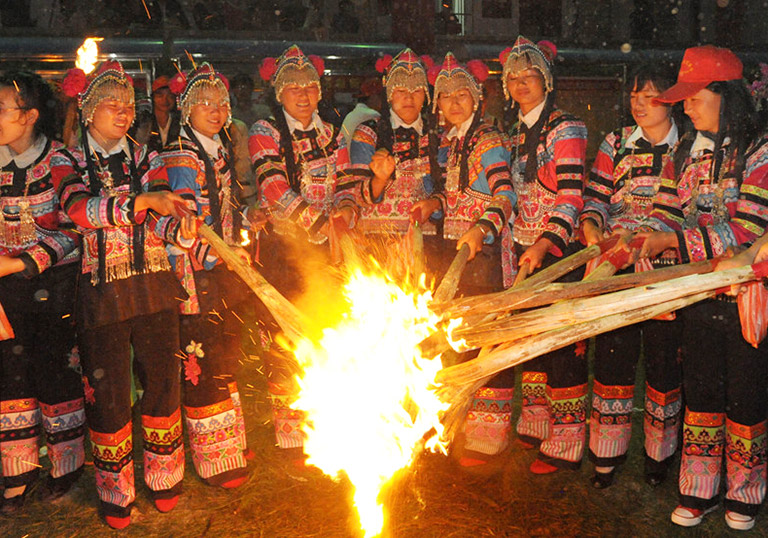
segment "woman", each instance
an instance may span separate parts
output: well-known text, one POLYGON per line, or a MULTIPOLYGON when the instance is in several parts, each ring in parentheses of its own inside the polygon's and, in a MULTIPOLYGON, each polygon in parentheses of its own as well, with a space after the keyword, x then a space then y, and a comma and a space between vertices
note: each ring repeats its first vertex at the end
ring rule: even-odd
POLYGON ((372 236, 402 236, 407 232, 414 210, 419 220, 424 222, 423 233, 427 236, 435 236, 436 230, 435 223, 428 220, 439 203, 435 193, 441 190, 441 174, 437 159, 438 139, 436 123, 426 104, 429 89, 425 64, 409 49, 404 49, 393 59, 388 56, 377 62, 377 67, 384 71, 383 81, 389 106, 384 108, 381 118, 364 122, 357 127, 350 142, 349 155, 351 164, 356 167, 361 177, 360 186, 356 191, 361 209, 357 229, 372 236))
MULTIPOLYGON (((131 399, 131 346, 135 355, 135 369, 144 390, 141 406, 144 447, 144 477, 158 511, 167 512, 178 503, 184 466, 178 368, 178 298, 185 296, 170 268, 164 246, 164 241, 192 243, 182 239, 180 222, 160 215, 177 214, 183 199, 171 192, 161 159, 144 146, 137 147, 125 136, 134 118, 134 94, 132 82, 118 62, 104 62, 90 79, 80 70, 70 70, 64 82, 64 90, 77 99, 82 122, 82 140, 78 148, 59 150, 51 160, 52 179, 63 208, 83 236, 83 255, 76 300, 76 317, 88 422, 101 512, 108 526, 119 529, 129 525, 131 505, 135 499, 131 399)), ((188 222, 184 230, 191 237, 188 222)))
MULTIPOLYGON (((552 62, 556 54, 555 46, 547 41, 536 45, 520 35, 513 47, 501 52, 505 97, 513 99, 517 122, 510 131, 513 150, 512 175, 519 201, 517 218, 514 223, 515 246, 521 270, 527 273, 549 265, 578 248, 572 241, 579 213, 583 206, 582 195, 587 133, 584 123, 579 119, 557 108, 552 62)), ((522 412, 516 428, 522 446, 529 449, 539 444, 539 455, 529 469, 536 474, 552 473, 560 468, 575 469, 580 465, 585 445, 587 377, 586 346, 583 342, 550 353, 527 363, 522 375, 522 412)))
MULTIPOLYGON (((488 75, 487 67, 479 61, 471 61, 466 68, 457 62, 452 54, 448 53, 434 81, 434 104, 447 124, 440 141, 439 163, 445 169, 444 190, 423 204, 422 219, 441 211, 443 219, 443 241, 439 259, 427 260, 427 264, 439 267, 444 273, 458 249, 465 245, 470 249, 469 263, 459 282, 459 293, 470 295, 498 291, 511 284, 514 267, 510 225, 517 199, 513 190, 509 168, 509 151, 503 134, 482 120, 482 82, 488 75)), ((514 381, 512 369, 505 371, 476 393, 465 422, 465 452, 458 462, 464 466, 482 465, 507 447, 511 428, 511 405, 514 381)), ((465 360, 475 357, 475 353, 462 355, 465 360)))
POLYGON ((43 499, 51 500, 65 494, 82 473, 84 458, 84 402, 77 361, 72 314, 80 244, 71 222, 60 210, 58 198, 51 182, 50 164, 53 153, 64 146, 54 139, 56 127, 55 97, 49 85, 38 75, 27 72, 9 72, 0 78, 0 198, 0 303, 12 330, 0 344, 0 445, 4 491, 0 501, 3 513, 12 513, 21 508, 27 494, 38 475, 38 441, 41 422, 45 433, 51 468, 44 487, 43 499))
MULTIPOLYGON (((672 160, 665 166, 652 212, 645 223, 644 231, 637 235, 645 240, 639 251, 640 258, 654 257, 667 248, 677 248, 683 263, 722 256, 728 248, 754 241, 765 232, 768 207, 768 138, 760 136, 754 106, 742 78, 742 62, 728 49, 705 46, 686 49, 677 83, 656 98, 662 103, 684 102, 684 110, 693 123, 696 132, 680 141, 672 160)), ((746 530, 754 527, 755 517, 765 495, 766 391, 768 387, 768 364, 765 360, 765 343, 756 350, 742 339, 737 306, 734 301, 711 299, 681 310, 683 382, 686 400, 679 485, 680 503, 671 516, 674 523, 688 527, 698 525, 706 514, 717 508, 724 450, 727 490, 725 498, 726 522, 733 529, 746 530)))
MULTIPOLYGON (((190 298, 179 305, 181 314, 180 331, 184 370, 184 410, 196 471, 207 483, 228 488, 238 487, 247 480, 245 430, 237 387, 234 376, 240 355, 241 303, 249 297, 249 290, 236 275, 225 267, 210 246, 198 241, 188 250, 171 245, 167 247, 171 264, 190 298)), ((241 238, 240 231, 248 228, 247 207, 240 202, 241 194, 233 162, 231 143, 225 148, 219 135, 232 121, 226 79, 205 62, 186 76, 179 74, 171 82, 172 90, 177 93, 182 125, 180 137, 171 141, 162 154, 171 188, 185 200, 189 208, 213 229, 249 263, 249 255, 239 245, 241 238)))
MULTIPOLYGON (((636 367, 641 345, 641 329, 646 372, 645 409, 645 464, 646 482, 655 486, 662 482, 677 446, 681 405, 678 324, 673 321, 650 320, 642 325, 633 325, 597 337, 595 350, 593 400, 590 425, 589 456, 596 466, 591 485, 604 489, 612 484, 617 464, 624 463, 630 440, 636 367)), ((627 235, 635 230, 652 209, 653 197, 659 188, 661 171, 678 139, 678 129, 674 119, 672 106, 653 102, 656 97, 671 86, 674 80, 664 67, 645 65, 634 72, 630 97, 631 111, 637 125, 625 127, 608 134, 599 149, 584 194, 585 204, 579 220, 588 246, 612 234, 627 235)), ((654 261, 655 265, 661 265, 672 258, 664 257, 654 261)))
MULTIPOLYGON (((289 299, 298 297, 304 286, 302 275, 304 271, 320 274, 328 271, 328 251, 324 244, 328 240, 329 218, 339 215, 347 226, 354 224, 355 204, 353 191, 354 178, 339 161, 341 135, 335 127, 321 119, 317 111, 321 96, 320 77, 323 71, 322 59, 312 56, 308 57, 295 45, 288 48, 278 59, 266 58, 261 65, 260 74, 273 87, 272 118, 255 122, 250 131, 249 150, 259 188, 260 206, 268 216, 267 235, 259 239, 264 277, 289 299)), ((281 371, 281 362, 276 352, 270 386, 278 445, 282 448, 299 448, 303 446, 303 437, 299 427, 302 414, 290 408, 292 372, 281 371)))

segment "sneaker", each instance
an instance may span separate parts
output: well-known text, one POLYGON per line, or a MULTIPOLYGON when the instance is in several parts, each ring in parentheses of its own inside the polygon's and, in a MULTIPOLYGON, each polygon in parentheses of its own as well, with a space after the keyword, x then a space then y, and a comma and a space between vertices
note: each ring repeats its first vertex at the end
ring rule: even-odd
POLYGON ((702 521, 705 515, 717 509, 717 505, 711 507, 706 509, 696 509, 678 505, 672 513, 671 516, 671 521, 679 526, 688 527, 693 527, 699 525, 702 521))
POLYGON ((736 530, 749 530, 753 528, 755 523, 755 516, 750 516, 736 512, 727 510, 725 514, 725 521, 729 528, 736 530))

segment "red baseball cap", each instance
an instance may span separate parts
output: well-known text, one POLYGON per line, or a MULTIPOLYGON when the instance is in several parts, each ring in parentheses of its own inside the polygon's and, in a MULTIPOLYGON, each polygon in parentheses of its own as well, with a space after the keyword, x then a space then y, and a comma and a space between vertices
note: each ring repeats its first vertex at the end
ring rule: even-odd
POLYGON ((740 80, 743 75, 743 65, 737 56, 729 49, 716 47, 712 45, 707 45, 686 49, 678 75, 677 82, 653 100, 664 103, 674 103, 693 96, 712 82, 721 81, 740 80))
POLYGON ((158 77, 153 81, 152 86, 152 91, 153 93, 160 89, 164 88, 168 88, 170 83, 170 78, 164 75, 158 77))

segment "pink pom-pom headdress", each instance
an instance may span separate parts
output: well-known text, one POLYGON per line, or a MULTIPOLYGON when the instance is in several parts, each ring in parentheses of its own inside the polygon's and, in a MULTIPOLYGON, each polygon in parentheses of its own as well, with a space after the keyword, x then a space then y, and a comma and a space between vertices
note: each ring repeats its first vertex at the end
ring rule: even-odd
POLYGON ((62 89, 66 95, 77 98, 78 104, 83 122, 87 125, 91 123, 95 109, 104 99, 113 99, 133 106, 135 97, 132 78, 126 74, 121 64, 116 61, 106 61, 101 63, 95 72, 89 78, 81 69, 73 69, 69 70, 62 84, 62 89))
POLYGON ((442 93, 450 94, 461 89, 467 89, 473 97, 476 106, 478 106, 482 96, 482 82, 487 79, 489 73, 488 68, 484 63, 479 60, 471 60, 466 67, 460 64, 452 53, 448 52, 445 57, 442 65, 434 80, 434 88, 433 111, 436 107, 438 96, 442 93))
POLYGON ((507 81, 509 75, 514 75, 527 69, 533 69, 539 72, 544 80, 546 93, 551 92, 554 88, 554 81, 552 71, 553 62, 557 54, 557 48, 551 41, 541 41, 535 44, 523 36, 519 36, 512 47, 506 49, 500 54, 499 58, 503 68, 502 80, 504 92, 507 99, 510 98, 507 81))
POLYGON ((227 121, 225 126, 229 125, 232 119, 229 95, 229 84, 227 79, 210 64, 206 62, 191 71, 187 74, 179 73, 173 78, 170 85, 171 89, 177 96, 178 107, 181 112, 181 120, 184 125, 188 124, 192 109, 195 105, 212 100, 225 104, 227 112, 227 121))
POLYGON ((312 55, 307 58, 298 46, 292 44, 276 61, 266 57, 259 70, 262 78, 268 77, 275 91, 276 99, 280 102, 282 91, 287 84, 296 84, 302 87, 316 85, 321 92, 320 78, 324 71, 324 63, 321 57, 312 55))
MULTIPOLYGON (((397 54, 394 58, 390 58, 388 63, 385 67, 382 83, 386 89, 388 99, 391 99, 391 95, 395 88, 403 88, 411 92, 415 91, 423 88, 428 100, 429 94, 426 69, 422 59, 418 56, 410 49, 406 48, 397 54)), ((377 60, 377 71, 379 66, 379 62, 377 60)), ((388 57, 384 56, 380 61, 388 57)))

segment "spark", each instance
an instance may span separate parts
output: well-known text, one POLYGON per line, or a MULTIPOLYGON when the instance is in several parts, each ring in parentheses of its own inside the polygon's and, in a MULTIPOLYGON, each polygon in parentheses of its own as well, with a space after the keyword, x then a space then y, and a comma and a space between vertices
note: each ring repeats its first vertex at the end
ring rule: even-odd
POLYGON ((231 313, 240 323, 244 325, 244 321, 233 311, 231 313))
POLYGON ((174 61, 176 62, 173 62, 174 67, 176 68, 179 74, 183 74, 182 71, 179 66, 178 61, 174 61))
POLYGON ((137 141, 126 132, 125 136, 129 139, 137 146, 142 146, 137 141))
POLYGON ((185 49, 185 52, 188 58, 191 62, 193 66, 193 69, 197 69, 197 66, 195 61, 192 55, 185 49))
POLYGON ((62 319, 65 319, 71 316, 71 314, 66 314, 62 316, 62 319))
POLYGON ((13 82, 15 88, 17 92, 17 93, 21 93, 18 85, 16 81, 14 79, 13 82))
POLYGON ((143 71, 143 66, 142 61, 139 57, 139 65, 140 71, 144 72, 143 71))
POLYGON ((149 19, 151 20, 151 14, 149 10, 145 0, 141 0, 148 18, 149 19))

